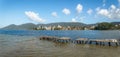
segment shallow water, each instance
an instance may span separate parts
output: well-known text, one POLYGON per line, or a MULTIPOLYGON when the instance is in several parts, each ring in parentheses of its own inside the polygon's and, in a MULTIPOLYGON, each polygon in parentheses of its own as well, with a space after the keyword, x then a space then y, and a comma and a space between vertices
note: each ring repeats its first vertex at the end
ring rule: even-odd
POLYGON ((39 36, 37 37, 42 36, 50 36, 65 37, 70 37, 72 39, 76 39, 80 37, 81 38, 94 38, 94 39, 98 38, 96 39, 101 38, 114 38, 119 39, 120 37, 120 30, 57 30, 53 31, 45 30, 0 30, 0 34, 10 35, 25 36, 39 36))
MULTIPOLYGON (((5 32, 1 32, 4 34, 1 34, 0 35, 0 57, 120 57, 120 47, 110 46, 112 47, 107 46, 103 46, 87 45, 88 44, 84 45, 78 44, 69 43, 65 44, 52 42, 49 41, 39 40, 38 34, 37 36, 35 35, 28 35, 32 33, 30 33, 26 34, 28 33, 23 33, 25 35, 21 35, 22 33, 20 32, 17 33, 19 34, 15 34, 14 32, 8 34, 8 31, 7 33, 5 32), (5 34, 3 33, 5 33, 7 34, 5 34)), ((29 32, 31 32, 30 30, 29 32)), ((33 32, 32 34, 34 34, 33 32)))

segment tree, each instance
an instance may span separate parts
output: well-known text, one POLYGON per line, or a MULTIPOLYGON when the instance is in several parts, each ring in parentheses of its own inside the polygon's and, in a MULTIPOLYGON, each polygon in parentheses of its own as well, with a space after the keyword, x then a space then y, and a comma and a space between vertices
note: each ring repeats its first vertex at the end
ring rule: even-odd
POLYGON ((104 22, 102 23, 98 23, 98 25, 94 28, 97 30, 106 30, 113 29, 114 25, 111 23, 104 22))

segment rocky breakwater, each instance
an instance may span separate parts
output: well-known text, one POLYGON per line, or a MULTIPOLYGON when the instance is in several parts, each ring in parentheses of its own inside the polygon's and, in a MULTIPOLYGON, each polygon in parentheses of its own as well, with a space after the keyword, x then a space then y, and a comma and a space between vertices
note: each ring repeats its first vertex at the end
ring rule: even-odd
POLYGON ((56 42, 61 43, 68 43, 81 44, 87 44, 94 45, 107 46, 120 46, 120 40, 118 39, 93 39, 83 38, 79 38, 75 40, 70 39, 72 38, 66 37, 59 37, 47 36, 43 36, 39 38, 41 39, 39 40, 44 40, 56 42))

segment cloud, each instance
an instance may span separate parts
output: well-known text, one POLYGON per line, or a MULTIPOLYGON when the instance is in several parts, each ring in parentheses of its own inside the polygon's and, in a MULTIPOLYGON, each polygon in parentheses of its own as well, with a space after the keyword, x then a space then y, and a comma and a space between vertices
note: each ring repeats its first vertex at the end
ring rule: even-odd
POLYGON ((78 21, 74 18, 72 18, 72 22, 76 22, 78 21))
POLYGON ((100 7, 98 7, 94 10, 99 11, 100 9, 100 7))
POLYGON ((118 0, 118 4, 119 3, 118 5, 120 9, 120 0, 118 0))
POLYGON ((82 11, 83 7, 81 4, 78 4, 76 8, 77 12, 80 13, 82 11))
POLYGON ((103 0, 103 8, 106 4, 106 0, 103 0))
POLYGON ((120 3, 120 0, 117 1, 120 3))
POLYGON ((107 16, 109 13, 107 9, 100 9, 98 12, 98 14, 105 16, 107 16))
POLYGON ((116 9, 116 6, 115 5, 111 5, 110 9, 116 9))
POLYGON ((86 12, 90 15, 91 15, 93 11, 94 10, 90 9, 86 12))
POLYGON ((69 9, 65 8, 61 11, 65 14, 68 15, 71 13, 69 9))
POLYGON ((83 22, 83 21, 85 18, 85 16, 77 16, 73 18, 72 17, 72 22, 79 22, 77 21, 82 22, 83 22))
POLYGON ((120 19, 120 8, 118 8, 114 5, 112 5, 107 9, 99 9, 97 12, 97 14, 104 16, 110 19, 120 19))
POLYGON ((37 22, 44 22, 46 20, 43 20, 43 19, 39 17, 39 14, 32 11, 25 11, 25 15, 30 19, 37 22))
POLYGON ((57 12, 53 12, 50 14, 54 17, 58 17, 57 12))

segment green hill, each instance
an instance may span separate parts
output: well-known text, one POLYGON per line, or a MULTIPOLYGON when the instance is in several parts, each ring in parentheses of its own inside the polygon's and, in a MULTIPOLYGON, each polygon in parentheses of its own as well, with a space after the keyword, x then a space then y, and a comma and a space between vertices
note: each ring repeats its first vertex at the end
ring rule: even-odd
POLYGON ((16 25, 12 24, 7 26, 1 29, 19 29, 20 30, 21 29, 26 30, 30 30, 39 26, 59 26, 57 25, 66 26, 79 26, 80 27, 85 26, 87 25, 82 23, 76 22, 59 22, 57 23, 42 24, 37 24, 37 25, 32 23, 28 23, 19 25, 16 25))
MULTIPOLYGON (((86 24, 78 22, 58 22, 54 23, 44 24, 39 24, 27 23, 19 25, 12 24, 7 26, 1 29, 8 29, 17 30, 15 29, 22 30, 33 30, 31 29, 36 28, 40 26, 56 26, 60 25, 66 27, 66 26, 77 27, 84 27, 97 26, 98 24, 99 23, 93 24, 86 24)), ((120 22, 111 22, 111 23, 116 25, 120 24, 120 22)))

